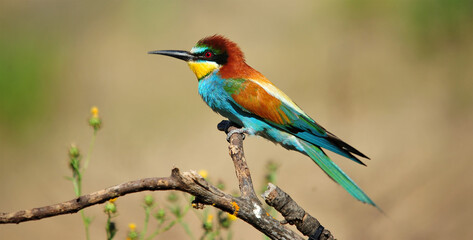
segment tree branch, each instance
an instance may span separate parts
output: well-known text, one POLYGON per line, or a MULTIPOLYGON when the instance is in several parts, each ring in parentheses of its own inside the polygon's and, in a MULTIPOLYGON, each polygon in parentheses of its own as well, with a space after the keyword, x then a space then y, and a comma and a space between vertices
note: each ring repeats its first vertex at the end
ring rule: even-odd
POLYGON ((310 236, 309 240, 313 239, 328 240, 334 240, 334 238, 328 229, 325 229, 316 218, 313 217, 303 209, 286 193, 276 186, 269 182, 268 186, 268 190, 262 195, 265 200, 267 204, 273 207, 285 217, 285 222, 292 225, 296 225, 297 229, 306 236, 310 236))
MULTIPOLYGON (((247 165, 246 160, 244 153, 243 145, 244 135, 242 134, 232 134, 229 140, 229 152, 231 157, 234 164, 235 170, 236 175, 239 182, 239 187, 242 197, 257 201, 258 199, 253 187, 253 185, 249 169, 247 165)), ((218 124, 218 129, 227 133, 233 130, 237 130, 238 126, 235 125, 229 121, 225 120, 218 124)))
POLYGON ((84 208, 105 202, 108 200, 131 193, 149 190, 171 190, 176 189, 179 183, 175 176, 180 175, 178 168, 173 168, 171 177, 159 178, 149 178, 132 181, 118 185, 76 198, 66 202, 51 205, 43 207, 35 208, 28 210, 23 210, 11 213, 0 213, 0 224, 9 223, 17 223, 34 220, 37 220, 54 216, 62 215, 70 213, 74 213, 84 208))
MULTIPOLYGON (((254 190, 249 169, 246 163, 243 148, 244 134, 233 134, 230 139, 229 152, 235 166, 235 170, 239 183, 241 197, 234 197, 223 192, 210 184, 194 171, 182 172, 177 168, 172 169, 171 177, 141 179, 121 184, 73 199, 69 201, 38 208, 9 213, 0 213, 0 224, 15 223, 41 219, 76 212, 87 207, 105 202, 111 199, 132 193, 144 191, 155 191, 176 190, 188 193, 196 197, 194 201, 196 207, 200 208, 204 205, 210 205, 234 215, 248 223, 272 239, 304 239, 272 217, 265 211, 254 190)), ((295 224, 304 235, 312 236, 308 239, 333 239, 329 231, 322 228, 322 233, 318 237, 313 230, 319 229, 320 223, 301 208, 283 191, 271 184, 268 191, 273 190, 265 195, 266 201, 277 210, 283 214, 287 222, 295 224), (298 215, 286 211, 285 204, 290 204, 291 209, 297 209, 298 215), (301 215, 301 211, 306 214, 301 215)), ((218 126, 219 130, 228 132, 238 127, 228 121, 222 121, 218 126)))

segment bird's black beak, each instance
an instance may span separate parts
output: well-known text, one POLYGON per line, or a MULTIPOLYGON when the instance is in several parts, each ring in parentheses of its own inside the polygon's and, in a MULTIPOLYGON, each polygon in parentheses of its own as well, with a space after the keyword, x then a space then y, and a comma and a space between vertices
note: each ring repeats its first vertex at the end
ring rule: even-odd
POLYGON ((158 54, 172 57, 177 58, 183 60, 187 62, 192 60, 196 57, 191 53, 186 51, 174 50, 159 50, 155 51, 151 51, 147 53, 150 54, 158 54))

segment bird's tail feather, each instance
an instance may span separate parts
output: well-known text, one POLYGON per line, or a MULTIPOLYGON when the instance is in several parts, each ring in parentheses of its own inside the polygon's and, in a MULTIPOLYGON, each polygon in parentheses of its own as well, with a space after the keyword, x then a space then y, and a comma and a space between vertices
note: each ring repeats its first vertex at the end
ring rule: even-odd
POLYGON ((359 200, 363 202, 377 207, 375 203, 346 175, 322 150, 318 147, 309 143, 304 141, 300 141, 307 155, 312 158, 315 163, 321 167, 324 172, 335 181, 341 185, 345 189, 354 197, 359 200))

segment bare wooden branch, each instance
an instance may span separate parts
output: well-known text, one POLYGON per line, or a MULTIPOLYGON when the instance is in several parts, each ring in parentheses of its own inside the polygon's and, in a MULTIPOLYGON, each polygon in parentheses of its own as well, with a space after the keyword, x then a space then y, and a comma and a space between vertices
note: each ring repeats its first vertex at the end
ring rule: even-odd
MULTIPOLYGON (((233 134, 229 140, 229 152, 235 167, 235 171, 239 182, 239 186, 241 195, 238 199, 243 203, 239 208, 244 207, 253 212, 248 222, 240 216, 240 212, 238 212, 237 216, 250 224, 265 234, 272 239, 303 239, 291 230, 285 227, 278 221, 271 216, 265 210, 261 202, 255 193, 250 173, 244 154, 243 146, 244 134, 233 134)), ((218 124, 218 129, 227 133, 238 128, 235 124, 225 120, 218 124)))
MULTIPOLYGON (((248 223, 272 239, 294 239, 299 240, 304 239, 272 217, 265 211, 254 190, 249 169, 246 163, 243 148, 244 134, 233 134, 230 139, 229 152, 235 166, 236 175, 238 179, 241 196, 237 197, 227 194, 210 184, 194 171, 182 172, 177 168, 173 169, 170 177, 142 179, 121 184, 73 199, 69 201, 48 206, 10 213, 0 213, 0 224, 17 223, 73 213, 90 206, 102 203, 108 200, 128 194, 143 191, 155 191, 176 190, 188 193, 196 197, 194 201, 196 207, 201 208, 205 205, 210 205, 234 215, 248 223)), ((320 223, 307 214, 286 194, 274 185, 274 193, 270 192, 266 198, 267 202, 281 212, 288 222, 294 222, 302 233, 309 236, 316 236, 305 229, 317 229, 320 223), (280 207, 274 202, 280 202, 281 196, 291 204, 295 204, 304 214, 300 212, 293 217, 291 213, 287 214, 284 207, 280 207), (299 228, 298 222, 301 218, 304 227, 299 228)), ((227 121, 222 121, 218 126, 220 130, 228 132, 238 127, 227 121)), ((334 239, 332 238, 321 238, 329 231, 325 229, 318 239, 334 239)))
POLYGON ((286 222, 292 225, 296 225, 297 229, 306 236, 309 236, 309 240, 333 240, 334 238, 328 229, 325 229, 316 218, 313 217, 309 214, 296 203, 289 195, 273 184, 269 183, 268 186, 268 190, 263 194, 263 198, 264 198, 267 204, 273 207, 282 214, 286 222))
MULTIPOLYGON (((243 135, 239 134, 233 134, 230 139, 229 151, 235 167, 235 171, 239 182, 239 186, 242 197, 248 198, 252 200, 258 200, 257 196, 254 189, 249 169, 244 155, 243 142, 243 135)), ((238 128, 232 126, 228 130, 230 131, 238 128)))
POLYGON ((11 223, 17 223, 34 220, 37 220, 54 216, 62 215, 70 213, 74 213, 84 208, 94 205, 99 204, 111 199, 131 193, 149 190, 169 190, 176 189, 178 185, 177 175, 180 175, 178 168, 173 169, 171 177, 163 178, 148 178, 129 182, 118 185, 73 199, 69 201, 48 206, 36 208, 10 213, 0 213, 0 224, 11 223))

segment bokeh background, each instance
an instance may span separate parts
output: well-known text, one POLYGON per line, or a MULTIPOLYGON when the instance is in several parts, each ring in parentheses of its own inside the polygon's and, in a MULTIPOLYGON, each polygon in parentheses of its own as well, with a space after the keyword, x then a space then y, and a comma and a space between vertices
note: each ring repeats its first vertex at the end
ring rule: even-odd
MULTIPOLYGON (((185 170, 207 169, 212 179, 222 179, 230 189, 238 189, 224 134, 216 130, 216 125, 222 118, 210 110, 198 96, 196 78, 184 63, 175 59, 145 54, 151 49, 190 49, 200 38, 219 33, 237 42, 246 54, 247 62, 265 75, 321 124, 371 157, 367 167, 362 167, 333 154, 329 154, 374 200, 386 214, 355 200, 333 182, 307 157, 284 149, 260 138, 246 138, 245 149, 256 187, 262 186, 265 165, 270 160, 279 164, 278 184, 309 212, 315 216, 340 239, 473 239, 473 175, 472 147, 473 119, 473 2, 468 0, 423 0, 257 1, 125 1, 1 0, 0 9, 0 211, 6 212, 46 205, 71 199, 74 195, 71 184, 63 178, 69 175, 67 149, 71 142, 86 152, 93 132, 87 125, 90 106, 98 105, 104 124, 98 135, 91 162, 84 178, 83 192, 90 192, 130 180, 155 176, 168 176, 173 165, 185 170)), ((14 225, 0 225, 0 239, 85 239, 80 215, 74 214, 14 225)), ((128 223, 135 222, 140 230, 144 214, 140 205, 145 192, 117 199, 120 216, 116 220, 119 231, 116 239, 124 239, 128 223)), ((105 239, 103 206, 95 206, 85 211, 94 218, 91 228, 92 239, 105 239)), ((240 220, 235 223, 234 239, 262 239, 261 234, 240 220)), ((160 239, 187 239, 183 229, 176 227, 160 239)), ((197 234, 202 230, 198 219, 190 213, 188 220, 197 234)), ((153 193, 158 198, 165 198, 165 194, 153 193)))

